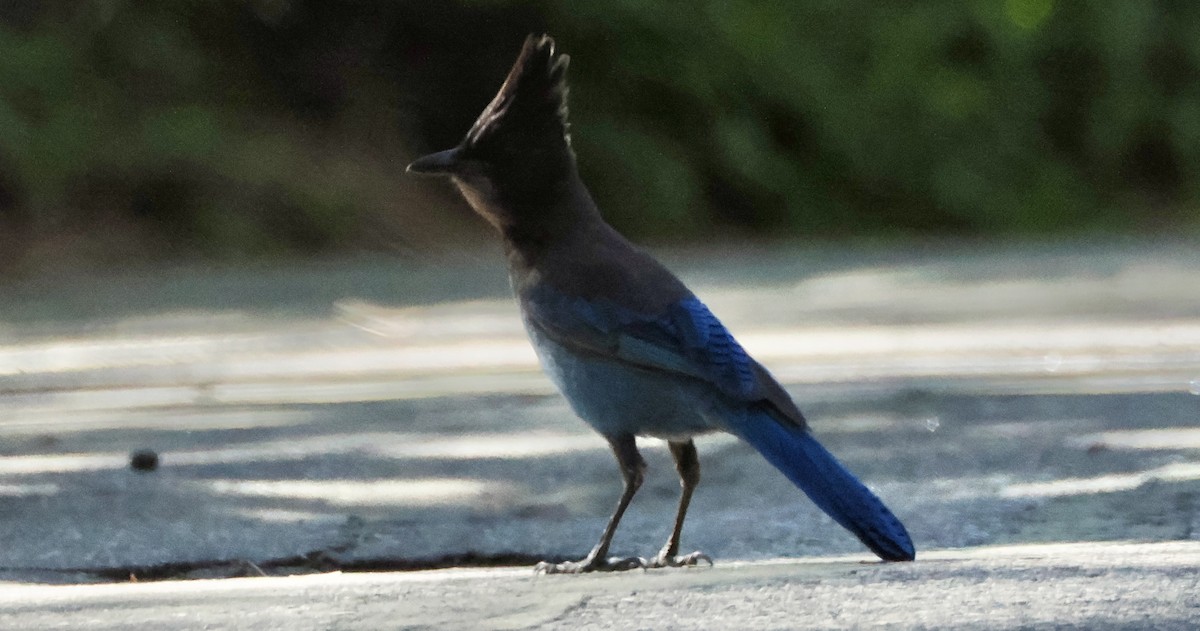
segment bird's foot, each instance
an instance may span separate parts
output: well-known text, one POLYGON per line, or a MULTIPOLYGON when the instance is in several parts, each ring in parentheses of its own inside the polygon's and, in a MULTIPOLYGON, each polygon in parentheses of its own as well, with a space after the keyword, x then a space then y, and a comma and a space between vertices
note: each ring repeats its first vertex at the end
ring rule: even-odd
POLYGON ((535 573, 544 574, 580 574, 594 572, 607 572, 624 571, 634 569, 643 569, 647 568, 647 562, 639 557, 610 557, 606 559, 596 558, 590 556, 580 561, 572 562, 553 563, 545 561, 539 562, 534 569, 535 573))
POLYGON ((707 555, 697 551, 682 556, 670 555, 663 551, 656 557, 650 561, 647 567, 652 568, 677 567, 690 567, 698 565, 701 561, 707 563, 710 567, 714 565, 712 558, 707 555))

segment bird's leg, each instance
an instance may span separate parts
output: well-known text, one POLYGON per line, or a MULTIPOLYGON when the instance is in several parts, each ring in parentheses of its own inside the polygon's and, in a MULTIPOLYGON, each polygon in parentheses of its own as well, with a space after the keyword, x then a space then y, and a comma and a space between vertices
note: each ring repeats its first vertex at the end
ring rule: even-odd
POLYGON ((674 459, 681 483, 681 496, 672 533, 666 544, 655 558, 650 561, 649 567, 670 567, 691 566, 703 561, 712 566, 711 558, 698 551, 679 557, 678 552, 682 528, 692 494, 700 479, 700 469, 697 451, 692 440, 668 442, 669 449, 674 459))
POLYGON ((608 438, 615 455, 623 477, 624 486, 622 495, 597 544, 585 558, 577 562, 551 563, 543 561, 535 567, 535 571, 549 574, 560 573, 581 573, 597 571, 617 571, 646 567, 645 561, 638 557, 621 558, 617 557, 609 558, 608 553, 612 538, 621 519, 630 502, 644 480, 646 465, 637 449, 635 440, 632 435, 608 438))

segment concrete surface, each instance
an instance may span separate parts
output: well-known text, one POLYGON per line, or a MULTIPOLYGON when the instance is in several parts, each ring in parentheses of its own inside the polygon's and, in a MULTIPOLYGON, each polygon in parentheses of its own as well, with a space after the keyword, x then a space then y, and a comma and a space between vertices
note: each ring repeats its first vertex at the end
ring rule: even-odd
MULTIPOLYGON (((823 441, 884 498, 908 526, 919 548, 919 563, 901 566, 859 565, 872 557, 744 445, 723 436, 699 441, 703 477, 684 532, 684 546, 716 557, 713 570, 534 579, 524 569, 329 575, 330 570, 529 565, 539 558, 577 558, 591 546, 618 492, 618 475, 604 443, 571 415, 537 370, 506 292, 498 255, 429 263, 362 261, 292 270, 168 270, 77 279, 9 281, 0 310, 0 581, 0 628, 110 628, 139 619, 150 628, 288 628, 305 615, 313 627, 475 627, 481 618, 496 627, 614 624, 615 616, 648 615, 631 628, 943 627, 1008 628, 1042 625, 1185 628, 1196 621, 1194 572, 1200 529, 1200 250, 1183 244, 1126 245, 894 250, 746 250, 669 257, 674 267, 795 395, 823 441), (158 452, 161 466, 149 473, 131 470, 128 454, 141 448, 158 452), (144 582, 156 578, 218 578, 311 573, 310 577, 144 582), (132 579, 138 584, 56 586, 132 579)), ((662 546, 678 489, 665 447, 645 441, 650 476, 618 532, 614 553, 649 555, 662 546)))
POLYGON ((259 630, 428 629, 895 629, 928 628, 996 630, 1011 629, 1195 629, 1200 623, 1200 542, 1147 544, 1041 545, 930 553, 913 564, 863 564, 847 557, 748 563, 727 563, 711 568, 626 573, 619 576, 533 576, 527 569, 443 570, 408 573, 352 574, 60 587, 21 586, 0 590, 0 612, 8 629, 120 629, 169 630, 250 628, 259 630))

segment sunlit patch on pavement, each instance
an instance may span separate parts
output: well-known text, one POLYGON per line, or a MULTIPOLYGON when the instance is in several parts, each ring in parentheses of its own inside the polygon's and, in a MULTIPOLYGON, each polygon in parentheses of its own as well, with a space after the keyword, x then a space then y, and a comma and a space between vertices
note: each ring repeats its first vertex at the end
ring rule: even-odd
POLYGON ((26 484, 0 484, 0 497, 30 497, 39 496, 43 497, 55 495, 60 491, 59 485, 52 483, 30 483, 26 484))
POLYGON ((248 497, 319 501, 338 506, 412 506, 419 507, 461 503, 501 495, 510 495, 514 493, 512 486, 504 483, 466 478, 419 478, 415 479, 371 480, 233 480, 223 479, 194 482, 215 494, 248 497))
POLYGON ((128 455, 112 453, 83 453, 79 454, 17 456, 0 458, 0 475, 22 475, 52 473, 60 473, 125 468, 128 464, 128 455))
POLYGON ((1070 444, 1082 448, 1090 448, 1100 446, 1109 449, 1146 450, 1163 450, 1200 449, 1200 427, 1177 427, 1171 428, 1112 431, 1085 435, 1070 439, 1070 444))
POLYGON ((341 523, 346 521, 345 515, 340 513, 332 513, 287 509, 259 508, 240 508, 233 511, 245 518, 270 523, 287 524, 320 522, 335 523, 341 523))
POLYGON ((532 434, 524 435, 478 434, 451 438, 429 439, 422 441, 393 441, 370 448, 370 452, 394 458, 431 458, 457 460, 464 459, 501 458, 521 458, 560 454, 583 451, 605 451, 609 448, 602 438, 589 434, 532 434))
POLYGON ((1043 498, 1118 492, 1132 490, 1152 481, 1183 482, 1200 480, 1200 463, 1175 463, 1144 471, 1124 474, 1113 474, 1084 478, 1071 478, 1042 482, 1010 484, 999 492, 1002 498, 1043 498))

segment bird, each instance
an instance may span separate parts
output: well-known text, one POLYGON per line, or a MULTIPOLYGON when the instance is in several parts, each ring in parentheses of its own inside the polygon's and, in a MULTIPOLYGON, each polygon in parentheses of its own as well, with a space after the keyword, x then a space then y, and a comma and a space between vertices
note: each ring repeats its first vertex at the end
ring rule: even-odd
POLYGON ((580 176, 568 124, 568 58, 549 35, 529 35, 500 89, 456 147, 418 158, 407 167, 408 173, 449 178, 474 210, 500 234, 523 324, 544 370, 576 414, 608 442, 620 469, 624 488, 596 546, 580 561, 538 563, 537 572, 569 574, 712 564, 711 558, 699 551, 680 555, 680 532, 701 473, 694 436, 726 431, 749 444, 835 521, 884 561, 912 561, 916 551, 907 530, 884 503, 819 443, 795 402, 768 370, 750 356, 705 304, 673 273, 606 223, 580 176), (610 545, 621 518, 645 478, 647 466, 637 447, 637 437, 664 438, 680 479, 681 492, 671 534, 659 552, 651 558, 610 556, 610 545))

